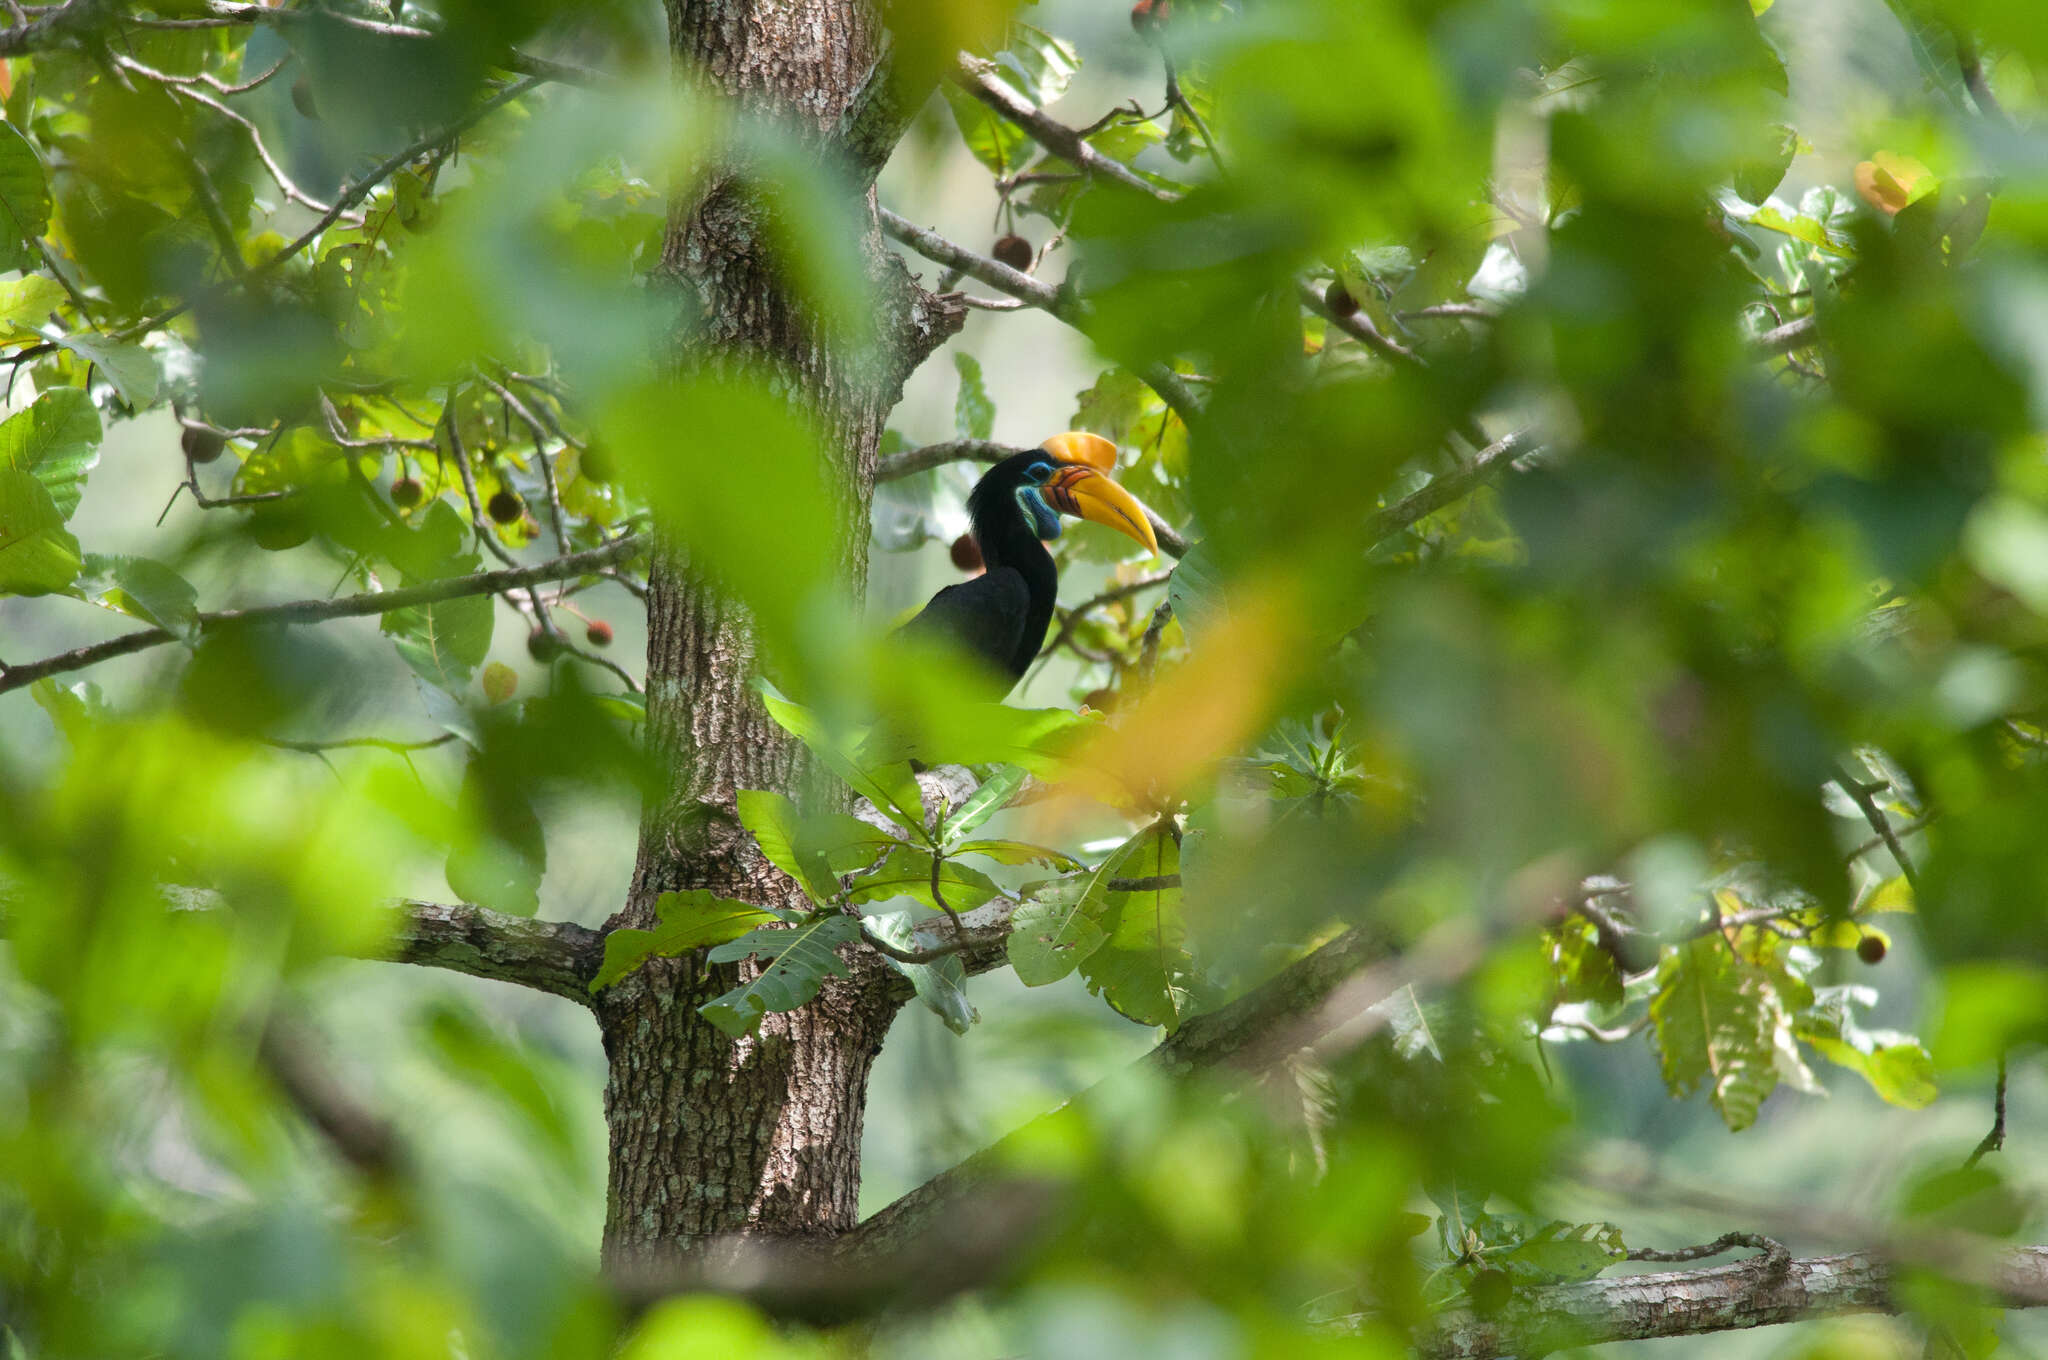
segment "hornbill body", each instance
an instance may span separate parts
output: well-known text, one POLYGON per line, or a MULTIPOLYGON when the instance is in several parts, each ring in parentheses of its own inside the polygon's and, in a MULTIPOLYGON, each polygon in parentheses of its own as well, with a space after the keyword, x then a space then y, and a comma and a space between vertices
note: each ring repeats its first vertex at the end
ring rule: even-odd
POLYGON ((1000 699, 1022 678, 1042 645, 1055 608, 1059 574, 1044 541, 1060 536, 1062 512, 1103 524, 1128 535, 1156 554, 1157 541, 1143 508, 1106 474, 1115 464, 1116 445, 1098 435, 1072 432, 1050 438, 1038 449, 1016 454, 992 466, 968 497, 971 531, 987 568, 982 576, 940 590, 923 610, 899 631, 906 640, 950 646, 978 663, 992 676, 993 698, 1000 699))

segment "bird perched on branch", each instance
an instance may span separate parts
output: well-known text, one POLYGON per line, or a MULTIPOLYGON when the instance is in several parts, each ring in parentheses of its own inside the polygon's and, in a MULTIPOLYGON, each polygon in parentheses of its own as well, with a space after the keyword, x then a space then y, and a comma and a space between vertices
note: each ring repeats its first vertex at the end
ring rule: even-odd
POLYGON ((1143 506, 1106 474, 1115 466, 1116 444, 1098 435, 1072 431, 1047 439, 1038 449, 1016 454, 992 466, 968 497, 971 531, 987 569, 982 576, 942 589, 898 634, 910 642, 949 645, 984 665, 1000 687, 992 697, 1000 700, 1024 674, 1042 645, 1055 608, 1058 570, 1044 543, 1062 533, 1062 513, 1117 529, 1157 554, 1158 543, 1143 506))

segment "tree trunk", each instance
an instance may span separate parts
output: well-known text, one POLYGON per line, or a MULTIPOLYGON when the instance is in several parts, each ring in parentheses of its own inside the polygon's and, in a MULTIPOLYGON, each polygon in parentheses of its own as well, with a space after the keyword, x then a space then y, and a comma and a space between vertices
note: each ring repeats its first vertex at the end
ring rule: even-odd
MULTIPOLYGON (((657 1263, 721 1233, 753 1232, 815 1237, 841 1232, 856 1223, 863 1107, 868 1074, 901 997, 872 955, 849 956, 853 977, 829 980, 818 1001, 793 1013, 769 1015, 757 1037, 736 1042, 699 1017, 695 1007, 734 984, 738 970, 691 959, 655 962, 600 998, 597 1010, 610 1065, 606 1101, 611 1163, 604 1259, 613 1268, 657 1263)), ((774 725, 749 687, 755 652, 745 612, 713 591, 674 544, 655 552, 649 587, 648 742, 666 783, 646 808, 631 896, 613 925, 648 927, 660 892, 695 887, 765 905, 795 905, 797 887, 767 863, 730 813, 737 788, 798 791, 810 777, 807 753, 774 725)), ((678 363, 717 369, 730 359, 765 368, 807 401, 825 437, 828 484, 840 489, 837 554, 849 599, 864 593, 868 515, 879 435, 909 369, 958 325, 958 316, 914 287, 872 227, 866 244, 880 312, 894 323, 878 353, 849 353, 823 342, 777 275, 740 177, 729 168, 690 202, 675 205, 662 270, 694 298, 696 329, 678 363)), ((871 69, 879 30, 866 0, 668 0, 674 58, 752 113, 829 130, 871 69)))

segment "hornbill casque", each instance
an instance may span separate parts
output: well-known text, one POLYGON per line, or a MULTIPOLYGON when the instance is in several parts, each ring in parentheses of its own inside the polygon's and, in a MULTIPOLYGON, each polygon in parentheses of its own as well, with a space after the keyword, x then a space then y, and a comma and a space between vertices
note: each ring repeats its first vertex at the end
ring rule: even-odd
POLYGON ((1015 454, 992 466, 968 496, 971 531, 987 569, 982 576, 942 589, 898 634, 909 642, 948 645, 984 665, 1000 688, 989 697, 1000 700, 1021 679, 1042 646, 1056 605, 1058 570, 1044 543, 1062 534, 1062 512, 1118 530, 1158 554, 1157 540, 1142 505, 1106 475, 1115 465, 1117 445, 1098 435, 1070 431, 1048 439, 1037 449, 1015 454))

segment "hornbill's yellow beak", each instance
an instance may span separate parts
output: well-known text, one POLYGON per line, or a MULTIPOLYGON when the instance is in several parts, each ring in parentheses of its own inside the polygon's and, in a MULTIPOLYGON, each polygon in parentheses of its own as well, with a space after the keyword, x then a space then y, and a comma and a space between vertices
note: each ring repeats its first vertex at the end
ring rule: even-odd
POLYGON ((1156 556, 1159 550, 1157 540, 1144 507, 1128 492, 1105 474, 1115 466, 1116 444, 1103 437, 1082 432, 1070 432, 1047 439, 1041 447, 1065 463, 1043 485, 1040 491, 1046 503, 1057 511, 1104 525, 1137 540, 1156 556))

